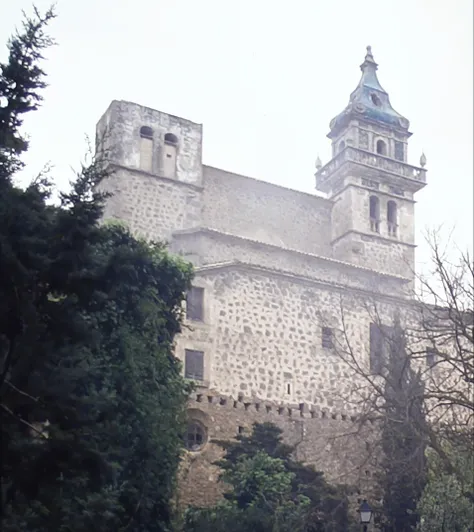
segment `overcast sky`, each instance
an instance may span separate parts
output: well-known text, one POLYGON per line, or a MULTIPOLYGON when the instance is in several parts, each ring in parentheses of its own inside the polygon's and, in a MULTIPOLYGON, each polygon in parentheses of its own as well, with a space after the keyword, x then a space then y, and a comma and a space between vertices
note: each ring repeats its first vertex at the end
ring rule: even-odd
MULTIPOLYGON (((370 44, 379 67, 378 76, 395 109, 410 120, 413 133, 409 147, 409 162, 417 165, 423 149, 427 156, 428 186, 417 195, 418 260, 425 260, 421 231, 442 223, 455 228, 454 237, 460 247, 472 246, 473 192, 473 0, 233 0, 58 0, 58 16, 50 30, 59 45, 49 52, 46 67, 49 84, 42 109, 24 123, 32 139, 26 180, 48 161, 54 162, 57 185, 64 188, 72 176, 70 166, 77 166, 86 150, 85 134, 93 138, 95 124, 113 99, 129 100, 204 124, 203 160, 206 164, 309 192, 314 190, 314 162, 318 153, 325 164, 330 156, 330 143, 326 136, 330 119, 344 109, 359 79, 366 46, 370 44)), ((2 0, 0 34, 2 46, 21 20, 21 9, 32 10, 30 0, 2 0)), ((40 10, 50 6, 48 0, 35 0, 40 10)), ((7 57, 3 46, 0 57, 7 57)))

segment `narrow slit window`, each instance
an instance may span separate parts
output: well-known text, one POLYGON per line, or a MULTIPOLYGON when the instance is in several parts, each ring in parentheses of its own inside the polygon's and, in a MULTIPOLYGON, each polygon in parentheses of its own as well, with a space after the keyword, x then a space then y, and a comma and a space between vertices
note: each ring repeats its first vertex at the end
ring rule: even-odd
POLYGON ((140 130, 140 169, 145 170, 143 171, 151 172, 153 167, 153 129, 147 126, 143 126, 140 130))
POLYGON ((163 170, 163 174, 165 177, 174 178, 176 175, 177 153, 178 147, 178 138, 174 134, 170 133, 166 133, 164 137, 163 156, 162 162, 163 170))
POLYGON ((370 219, 370 228, 372 232, 380 233, 380 202, 378 196, 371 196, 369 201, 370 203, 369 209, 370 209, 369 215, 370 219))
POLYGON ((397 237, 397 205, 395 201, 390 200, 387 204, 387 220, 388 232, 389 236, 393 237, 397 237))

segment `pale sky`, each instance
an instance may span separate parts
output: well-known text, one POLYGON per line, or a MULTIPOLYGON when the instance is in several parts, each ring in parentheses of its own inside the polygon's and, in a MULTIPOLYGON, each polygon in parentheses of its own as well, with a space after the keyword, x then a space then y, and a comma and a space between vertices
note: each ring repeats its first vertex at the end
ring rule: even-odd
MULTIPOLYGON (((427 258, 421 232, 442 223, 455 230, 453 238, 460 247, 473 247, 473 0, 296 0, 292 2, 280 0, 58 0, 58 17, 51 26, 51 33, 59 45, 47 53, 48 86, 43 107, 24 123, 32 139, 27 171, 21 178, 26 182, 49 160, 55 165, 54 173, 58 186, 64 188, 72 176, 71 166, 77 167, 86 150, 85 134, 93 139, 96 122, 113 99, 128 100, 204 124, 203 163, 307 192, 314 192, 314 162, 318 153, 325 164, 330 158, 330 141, 326 137, 330 120, 346 106, 350 94, 358 82, 366 46, 370 44, 379 67, 378 76, 395 109, 410 120, 413 134, 409 146, 408 162, 417 165, 423 149, 427 158, 428 186, 417 194, 416 220, 417 226, 418 262, 427 258)), ((31 11, 31 0, 3 0, 0 19, 1 59, 7 58, 4 43, 21 20, 21 9, 31 11)), ((34 1, 42 11, 51 3, 46 0, 34 1)))

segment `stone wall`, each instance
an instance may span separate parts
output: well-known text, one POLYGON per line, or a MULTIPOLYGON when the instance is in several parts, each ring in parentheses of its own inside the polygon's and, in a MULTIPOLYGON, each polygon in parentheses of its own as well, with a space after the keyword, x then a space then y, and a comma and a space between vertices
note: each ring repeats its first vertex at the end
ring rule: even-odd
POLYGON ((198 267, 203 267, 232 262, 241 262, 286 273, 290 275, 305 277, 322 282, 353 289, 364 290, 375 295, 379 294, 390 295, 397 297, 410 296, 408 279, 397 275, 390 275, 317 255, 297 251, 293 249, 287 249, 249 239, 204 228, 199 228, 175 232, 171 249, 175 253, 193 258, 194 264, 198 267))
MULTIPOLYGON (((206 376, 210 387, 230 396, 239 392, 267 400, 299 403, 303 402, 325 408, 341 408, 355 382, 354 377, 342 361, 339 353, 343 345, 330 349, 322 346, 322 326, 332 327, 337 342, 342 326, 342 312, 350 346, 357 354, 363 367, 369 367, 369 325, 375 318, 370 316, 368 306, 375 301, 370 295, 352 292, 344 289, 249 266, 231 265, 199 270, 195 285, 205 287, 206 321, 189 323, 177 341, 176 354, 183 359, 185 349, 196 349, 205 352, 206 376)), ((391 323, 390 315, 404 304, 402 300, 378 298, 378 312, 391 323)))
POLYGON ((133 233, 137 234, 147 239, 170 241, 175 230, 199 226, 201 213, 201 190, 197 187, 165 178, 147 174, 138 170, 125 169, 117 166, 113 166, 113 173, 101 183, 99 189, 111 193, 112 197, 107 200, 103 219, 110 220, 116 219, 126 223, 133 233))
POLYGON ((205 506, 214 504, 222 495, 225 485, 218 481, 220 469, 213 463, 223 456, 222 448, 211 441, 216 440, 226 441, 234 439, 239 433, 249 434, 254 423, 272 422, 283 430, 285 442, 295 447, 294 458, 324 472, 329 481, 336 483, 344 483, 353 487, 356 493, 367 494, 373 481, 373 476, 377 466, 377 457, 374 428, 369 424, 365 429, 360 429, 355 418, 344 412, 328 411, 302 404, 298 405, 279 404, 248 397, 244 395, 229 397, 207 390, 199 390, 190 398, 188 414, 189 419, 199 421, 207 430, 207 442, 199 452, 186 452, 182 463, 179 478, 179 504, 181 508, 188 505, 205 506))
POLYGON ((224 232, 284 247, 331 257, 331 218, 332 202, 326 199, 217 169, 204 166, 203 225, 224 232))

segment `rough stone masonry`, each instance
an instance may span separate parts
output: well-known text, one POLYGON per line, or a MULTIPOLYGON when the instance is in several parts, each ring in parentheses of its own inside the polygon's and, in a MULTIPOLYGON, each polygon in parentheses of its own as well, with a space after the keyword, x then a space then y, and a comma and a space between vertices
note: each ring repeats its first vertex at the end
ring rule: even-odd
POLYGON ((333 158, 324 165, 316 161, 316 189, 326 194, 326 198, 285 188, 202 164, 202 125, 129 102, 113 101, 97 125, 97 150, 107 150, 109 163, 114 171, 100 186, 113 194, 106 205, 105 218, 127 224, 133 233, 151 239, 168 241, 170 250, 192 262, 196 270, 194 286, 187 298, 187 324, 176 343, 176 356, 182 359, 185 377, 194 380, 198 389, 189 402, 189 422, 186 440, 188 451, 181 470, 180 503, 211 504, 219 498, 222 488, 216 481, 218 473, 213 463, 221 451, 211 440, 232 438, 251 429, 253 422, 270 420, 283 428, 286 439, 296 445, 297 458, 320 468, 334 481, 351 483, 364 493, 377 465, 370 452, 374 435, 370 427, 356 436, 349 436, 358 409, 347 401, 356 380, 336 352, 342 328, 361 365, 369 370, 379 354, 370 352, 370 305, 376 304, 382 320, 390 321, 396 310, 410 309, 414 266, 414 194, 427 184, 423 157, 418 168, 407 163, 409 121, 394 110, 376 75, 377 67, 369 47, 361 68, 362 76, 345 109, 329 123, 333 158))

